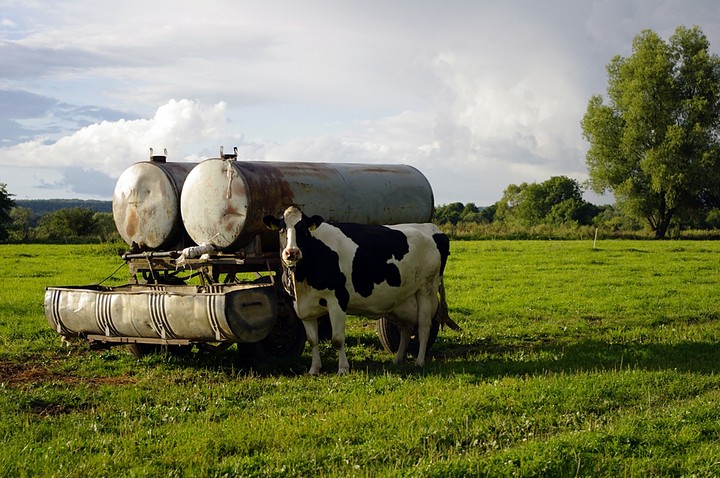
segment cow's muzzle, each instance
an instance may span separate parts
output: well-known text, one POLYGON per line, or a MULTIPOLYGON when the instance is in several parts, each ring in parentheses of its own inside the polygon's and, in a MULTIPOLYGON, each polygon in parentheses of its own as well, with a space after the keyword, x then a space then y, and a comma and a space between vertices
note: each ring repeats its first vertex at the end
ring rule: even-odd
POLYGON ((285 248, 282 253, 282 259, 285 264, 290 267, 293 266, 302 259, 302 254, 299 248, 285 248))

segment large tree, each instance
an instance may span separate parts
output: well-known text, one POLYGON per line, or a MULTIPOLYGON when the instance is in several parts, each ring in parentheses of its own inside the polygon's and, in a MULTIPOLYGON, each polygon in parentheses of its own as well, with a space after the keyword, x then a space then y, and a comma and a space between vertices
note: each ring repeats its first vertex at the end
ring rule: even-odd
POLYGON ((673 218, 699 213, 717 205, 720 191, 720 57, 709 52, 709 42, 699 28, 678 27, 667 43, 651 30, 642 31, 633 41, 632 55, 626 58, 617 55, 608 65, 607 105, 599 94, 591 98, 582 122, 583 135, 590 144, 586 159, 589 171, 591 189, 599 193, 612 191, 620 207, 631 215, 646 221, 655 233, 655 237, 663 239, 673 218))
POLYGON ((12 199, 12 194, 8 193, 6 184, 0 182, 0 240, 5 240, 8 236, 8 227, 12 224, 12 219, 10 215, 10 210, 16 205, 12 199))

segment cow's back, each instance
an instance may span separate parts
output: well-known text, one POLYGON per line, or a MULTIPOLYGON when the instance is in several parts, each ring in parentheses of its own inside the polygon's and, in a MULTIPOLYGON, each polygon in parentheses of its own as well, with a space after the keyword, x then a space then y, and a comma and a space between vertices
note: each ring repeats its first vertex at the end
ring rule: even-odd
POLYGON ((433 223, 421 224, 405 224, 390 226, 374 226, 351 224, 324 224, 315 231, 314 235, 337 253, 339 270, 346 279, 345 288, 348 300, 347 313, 372 317, 387 314, 397 306, 415 295, 420 289, 437 290, 440 275, 447 257, 449 243, 444 243, 443 237, 447 238, 433 223))

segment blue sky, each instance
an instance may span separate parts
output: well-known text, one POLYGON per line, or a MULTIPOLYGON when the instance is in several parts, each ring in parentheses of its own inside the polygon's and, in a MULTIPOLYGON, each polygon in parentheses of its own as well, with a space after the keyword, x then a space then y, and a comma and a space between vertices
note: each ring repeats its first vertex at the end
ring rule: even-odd
MULTIPOLYGON (((509 183, 541 182, 556 174, 586 180, 585 144, 579 124, 591 95, 606 92, 606 66, 614 55, 630 55, 632 38, 648 27, 667 39, 678 26, 700 26, 716 53, 720 51, 720 3, 713 0, 499 1, 275 1, 126 1, 121 2, 0 0, 0 180, 16 198, 111 198, 115 180, 129 164, 147 159, 149 147, 169 149, 169 161, 198 161, 237 146, 242 160, 409 163, 423 172, 432 183, 438 205, 456 201, 488 205, 498 200, 509 183)), ((608 202, 606 198, 588 197, 595 202, 608 202)))

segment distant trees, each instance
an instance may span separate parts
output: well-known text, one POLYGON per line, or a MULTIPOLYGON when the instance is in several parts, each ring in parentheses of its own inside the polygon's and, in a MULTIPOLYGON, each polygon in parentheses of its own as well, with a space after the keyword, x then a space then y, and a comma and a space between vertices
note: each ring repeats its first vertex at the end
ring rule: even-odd
POLYGON ((87 208, 68 208, 48 213, 42 216, 37 227, 51 239, 57 239, 86 236, 92 233, 95 225, 93 219, 95 212, 87 208))
POLYGON ((103 212, 97 212, 89 208, 76 207, 54 210, 38 216, 30 208, 22 207, 14 207, 9 211, 10 222, 6 239, 16 242, 76 242, 91 239, 107 242, 120 239, 111 213, 103 212))
POLYGON ((707 217, 720 203, 720 57, 709 52, 709 42, 699 28, 678 27, 667 43, 651 30, 645 30, 633 39, 633 54, 626 58, 617 55, 608 66, 607 105, 600 95, 594 95, 590 100, 582 122, 583 136, 591 144, 586 157, 592 189, 598 192, 613 191, 619 207, 634 217, 647 222, 657 238, 664 238, 673 219, 694 220, 704 217, 715 222, 717 214, 707 217))
POLYGON ((587 225, 592 224, 592 220, 599 212, 599 208, 589 203, 582 198, 582 191, 577 181, 563 176, 555 176, 544 182, 528 184, 524 183, 517 185, 511 184, 506 188, 502 199, 496 203, 495 221, 526 227, 540 224, 561 225, 573 224, 578 225, 587 225))
POLYGON ((449 223, 456 226, 459 222, 467 222, 485 224, 493 221, 495 210, 495 206, 480 208, 471 202, 466 204, 455 202, 445 205, 441 205, 436 208, 435 215, 435 222, 439 224, 444 224, 449 223))
POLYGON ((116 227, 112 212, 96 212, 93 216, 93 232, 98 236, 101 241, 106 242, 115 239, 119 239, 119 234, 116 227))
POLYGON ((10 211, 15 205, 10 193, 7 192, 7 185, 3 183, 0 183, 0 240, 5 240, 8 236, 8 229, 12 223, 12 218, 10 215, 10 211))
POLYGON ((519 185, 510 184, 505 190, 502 198, 490 207, 480 208, 473 203, 465 204, 458 202, 437 206, 434 221, 440 225, 447 224, 454 226, 461 224, 491 224, 509 226, 517 228, 529 228, 540 225, 556 227, 571 227, 592 225, 595 218, 606 209, 591 204, 583 199, 581 187, 577 181, 563 176, 555 176, 541 183, 523 183, 519 185))

